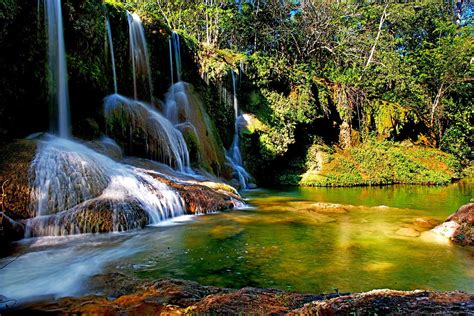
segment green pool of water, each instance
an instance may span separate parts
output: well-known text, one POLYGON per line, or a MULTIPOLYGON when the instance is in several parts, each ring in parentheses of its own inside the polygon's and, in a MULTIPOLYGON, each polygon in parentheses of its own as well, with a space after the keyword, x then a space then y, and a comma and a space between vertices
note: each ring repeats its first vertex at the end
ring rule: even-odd
POLYGON ((128 259, 122 268, 130 268, 142 278, 178 278, 194 280, 203 284, 236 288, 246 286, 269 287, 301 292, 356 291, 366 291, 376 288, 453 290, 457 289, 474 292, 474 248, 455 246, 426 232, 426 222, 442 221, 461 205, 469 202, 472 196, 473 181, 464 181, 445 187, 407 186, 340 188, 287 188, 250 191, 243 194, 254 208, 196 217, 192 222, 177 226, 146 229, 141 238, 147 249, 128 259))

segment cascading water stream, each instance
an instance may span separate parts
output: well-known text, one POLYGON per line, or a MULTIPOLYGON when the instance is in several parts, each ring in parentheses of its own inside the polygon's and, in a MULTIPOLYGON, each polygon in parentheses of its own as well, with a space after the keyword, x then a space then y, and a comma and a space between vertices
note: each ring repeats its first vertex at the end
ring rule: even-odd
MULTIPOLYGON (((30 168, 30 177, 32 192, 31 196, 32 206, 37 216, 29 220, 28 226, 32 235, 64 235, 82 233, 100 232, 109 224, 111 231, 121 231, 140 227, 144 224, 150 224, 157 223, 165 219, 185 214, 184 202, 181 197, 174 189, 154 178, 152 172, 119 163, 106 156, 101 154, 82 144, 62 138, 48 135, 39 144, 39 148, 30 168), (91 224, 90 218, 96 213, 110 212, 110 224, 105 221, 98 215, 97 224, 91 224)), ((108 139, 104 144, 111 143, 108 139)), ((116 144, 111 145, 116 148, 116 144)))
MULTIPOLYGON (((177 82, 181 81, 182 68, 181 63, 181 52, 180 39, 179 34, 173 31, 171 35, 172 48, 176 69, 176 74, 177 82)), ((173 68, 171 64, 171 69, 173 72, 173 68)))
POLYGON ((132 63, 132 67, 134 90, 134 98, 138 100, 138 80, 147 81, 150 100, 152 101, 153 92, 152 85, 151 71, 146 40, 142 22, 138 14, 127 12, 129 31, 129 36, 130 54, 132 63))
POLYGON ((231 73, 232 77, 233 95, 233 103, 235 116, 235 120, 233 141, 230 149, 226 157, 229 162, 232 166, 238 177, 241 188, 243 189, 247 188, 249 180, 251 179, 250 174, 246 170, 243 165, 239 144, 240 146, 239 129, 238 125, 239 117, 239 112, 237 94, 237 75, 233 70, 231 73))
POLYGON ((148 152, 157 160, 166 164, 183 173, 191 173, 189 154, 185 140, 181 132, 173 126, 173 124, 150 105, 139 101, 129 99, 118 94, 114 94, 105 99, 104 104, 105 116, 109 129, 117 128, 121 129, 126 128, 131 128, 138 132, 142 133, 146 139, 148 152))
POLYGON ((107 36, 110 53, 111 60, 111 64, 113 75, 114 89, 114 93, 117 94, 118 92, 117 78, 116 74, 115 59, 112 35, 110 23, 108 19, 106 19, 106 26, 107 36))
MULTIPOLYGON (((178 171, 171 178, 156 171, 142 169, 125 163, 121 148, 109 137, 88 146, 70 139, 69 112, 66 63, 61 13, 60 0, 44 0, 49 40, 50 69, 52 80, 51 92, 57 97, 57 136, 47 134, 39 140, 36 154, 30 166, 29 175, 31 192, 30 199, 30 212, 36 216, 26 221, 26 236, 63 235, 130 230, 149 224, 155 224, 166 219, 185 214, 186 206, 178 186, 174 188, 184 174, 195 174, 190 167, 189 153, 183 135, 176 125, 162 115, 151 105, 136 100, 139 94, 138 80, 148 80, 149 96, 153 97, 150 67, 143 27, 138 16, 127 12, 128 17, 135 100, 131 100, 116 93, 106 98, 104 102, 106 121, 111 131, 126 131, 131 135, 141 135, 145 137, 140 142, 153 157, 178 171)), ((188 107, 189 101, 183 81, 173 85, 173 99, 182 106, 188 107)), ((107 19, 106 26, 108 44, 110 50, 115 93, 118 89, 111 27, 107 19)), ((179 36, 173 36, 177 78, 181 77, 179 49, 179 36)), ((195 212, 199 211, 200 206, 196 205, 195 212)))
MULTIPOLYGON (((132 58, 135 100, 132 100, 116 93, 104 99, 104 107, 108 130, 118 129, 127 134, 127 128, 131 134, 138 133, 144 136, 146 144, 146 151, 155 159, 183 173, 192 173, 190 166, 189 155, 186 143, 181 132, 172 125, 177 122, 171 122, 160 114, 153 106, 137 100, 137 89, 136 80, 139 73, 148 74, 151 92, 151 84, 150 71, 145 39, 143 27, 139 17, 135 14, 131 14, 127 12, 128 16, 130 35, 130 46, 132 58)), ((109 23, 107 30, 110 44, 112 40, 109 23)), ((111 44, 110 48, 113 64, 114 56, 113 47, 111 44)), ((115 77, 113 82, 116 83, 115 77)), ((179 57, 175 60, 179 61, 179 57)))
POLYGON ((184 84, 181 80, 181 57, 180 50, 181 52, 179 34, 173 31, 170 38, 169 43, 170 65, 170 69, 171 85, 169 90, 165 96, 165 101, 164 114, 172 123, 176 125, 180 123, 178 117, 180 111, 185 111, 184 116, 187 118, 189 103, 184 84), (174 82, 174 74, 176 70, 177 83, 174 82))
POLYGON ((55 100, 55 105, 52 109, 51 113, 52 129, 57 135, 64 138, 68 138, 71 132, 70 123, 69 98, 68 87, 67 68, 65 50, 61 4, 61 0, 44 0, 46 25, 48 34, 48 51, 49 67, 50 87, 50 97, 55 100))
MULTIPOLYGON (((52 82, 51 90, 57 98, 58 136, 48 135, 39 140, 37 152, 30 166, 31 210, 36 216, 28 220, 26 236, 58 235, 125 230, 142 227, 146 224, 154 224, 168 218, 184 214, 185 210, 184 202, 178 192, 163 182, 160 174, 117 162, 85 145, 69 139, 69 111, 65 55, 60 0, 45 0, 46 19, 48 28, 50 67, 52 82)), ((116 117, 121 125, 141 128, 148 137, 147 146, 162 161, 180 171, 190 170, 189 154, 181 132, 149 105, 114 94, 105 99, 105 112, 109 123, 116 117)), ((138 15, 128 14, 130 30, 130 48, 134 73, 134 91, 137 98, 137 80, 144 77, 148 79, 151 97, 151 76, 145 39, 142 25, 138 15)), ((111 139, 105 139, 98 145, 93 146, 120 161, 122 155, 120 147, 111 139)), ((114 80, 114 90, 117 91, 117 85, 113 45, 110 23, 106 20, 107 36, 110 50, 114 80)))
POLYGON ((171 87, 173 86, 174 82, 174 75, 173 58, 173 47, 172 40, 170 37, 169 42, 169 53, 170 67, 170 71, 171 87))

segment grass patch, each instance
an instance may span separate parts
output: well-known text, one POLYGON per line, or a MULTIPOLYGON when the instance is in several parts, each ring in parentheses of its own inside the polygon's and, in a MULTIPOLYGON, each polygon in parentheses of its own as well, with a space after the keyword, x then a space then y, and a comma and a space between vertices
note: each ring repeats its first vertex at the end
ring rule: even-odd
POLYGON ((327 153, 319 156, 319 160, 315 159, 315 155, 307 155, 307 170, 302 176, 300 185, 307 186, 350 186, 373 185, 404 184, 422 184, 441 185, 450 183, 453 178, 459 177, 461 166, 457 159, 452 155, 430 147, 417 146, 407 143, 381 142, 371 141, 350 149, 337 151, 333 153, 327 153))

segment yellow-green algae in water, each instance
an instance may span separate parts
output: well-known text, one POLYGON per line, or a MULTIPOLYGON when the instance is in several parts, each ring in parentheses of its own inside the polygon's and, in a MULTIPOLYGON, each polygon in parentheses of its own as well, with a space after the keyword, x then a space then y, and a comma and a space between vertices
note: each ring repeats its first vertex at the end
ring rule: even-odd
POLYGON ((196 221, 186 225, 167 228, 159 233, 168 237, 164 243, 162 239, 153 246, 154 254, 151 258, 150 253, 139 255, 134 260, 148 260, 146 265, 136 270, 139 276, 148 278, 169 277, 191 279, 204 284, 236 288, 246 286, 271 287, 301 292, 355 291, 365 291, 376 288, 454 290, 474 291, 474 252, 472 248, 455 246, 443 239, 438 239, 426 232, 430 226, 442 221, 461 205, 469 202, 472 194, 473 181, 466 181, 442 187, 406 186, 351 188, 286 188, 282 190, 260 190, 246 193, 250 203, 255 208, 198 217, 196 221))

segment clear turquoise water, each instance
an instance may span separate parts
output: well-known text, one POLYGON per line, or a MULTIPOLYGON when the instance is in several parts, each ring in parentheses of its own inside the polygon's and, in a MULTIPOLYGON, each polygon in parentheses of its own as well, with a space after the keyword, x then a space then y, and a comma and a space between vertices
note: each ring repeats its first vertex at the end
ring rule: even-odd
POLYGON ((146 266, 136 268, 138 275, 145 277, 172 277, 196 280, 204 284, 231 287, 255 286, 262 287, 271 287, 302 292, 314 292, 333 291, 336 287, 342 291, 364 291, 376 288, 455 290, 474 291, 474 251, 437 240, 422 231, 427 229, 412 224, 418 218, 429 218, 442 221, 462 204, 469 202, 473 186, 473 182, 463 182, 444 187, 403 186, 344 188, 283 188, 279 190, 256 190, 244 194, 255 208, 199 217, 190 224, 168 228, 170 238, 165 242, 153 247, 157 253, 150 257, 148 253, 142 258, 147 260, 146 266), (409 228, 420 231, 419 237, 405 237, 396 232, 401 228, 409 228), (321 202, 342 204, 333 211, 321 210, 314 202, 321 202))
POLYGON ((65 237, 48 237, 25 240, 19 243, 18 251, 8 258, 0 258, 0 266, 8 265, 0 271, 0 295, 22 300, 48 295, 60 296, 90 293, 90 278, 96 274, 115 272, 129 273, 144 278, 178 278, 198 281, 202 284, 238 288, 246 286, 271 287, 292 291, 317 293, 338 290, 351 292, 372 290, 376 288, 454 290, 474 291, 474 247, 454 246, 442 238, 437 239, 423 228, 413 223, 419 218, 441 221, 472 198, 474 182, 465 181, 443 187, 405 186, 342 188, 285 188, 249 191, 243 194, 253 208, 179 219, 164 225, 131 232, 65 237), (399 230, 412 232, 417 237, 408 237, 399 230))

